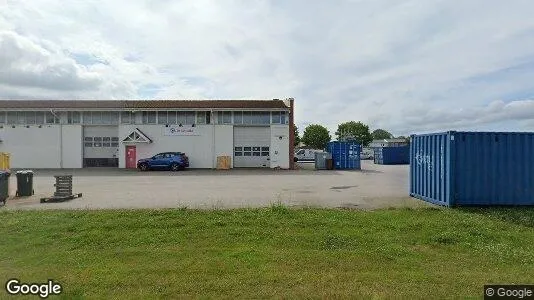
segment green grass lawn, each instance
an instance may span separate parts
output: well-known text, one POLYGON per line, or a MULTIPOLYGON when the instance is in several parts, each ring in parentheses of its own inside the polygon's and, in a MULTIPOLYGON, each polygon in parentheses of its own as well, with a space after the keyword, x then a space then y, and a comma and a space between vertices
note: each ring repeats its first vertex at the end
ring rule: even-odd
MULTIPOLYGON (((16 277, 25 282, 44 282, 51 277, 64 286, 63 298, 113 298, 136 299, 159 298, 327 298, 447 298, 482 297, 483 285, 493 283, 534 284, 534 209, 480 209, 462 210, 425 208, 367 211, 308 209, 291 209, 275 206, 267 209, 217 211, 175 210, 85 211, 0 211, 0 278, 2 286, 10 278, 16 277)), ((0 296, 7 296, 2 289, 0 296)))

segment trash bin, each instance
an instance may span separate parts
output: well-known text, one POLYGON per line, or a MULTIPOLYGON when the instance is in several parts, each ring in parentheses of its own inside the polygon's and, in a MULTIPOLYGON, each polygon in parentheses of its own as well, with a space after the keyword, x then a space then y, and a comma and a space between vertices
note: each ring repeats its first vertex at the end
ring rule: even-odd
POLYGON ((334 169, 333 164, 333 159, 329 158, 331 159, 326 159, 326 169, 328 170, 332 170, 334 169))
POLYGON ((6 201, 9 196, 9 179, 10 173, 5 171, 0 171, 0 203, 5 204, 6 201))
POLYGON ((23 170, 25 171, 20 171, 16 172, 17 182, 17 189, 16 196, 30 196, 34 194, 33 187, 33 171, 29 170, 23 170))

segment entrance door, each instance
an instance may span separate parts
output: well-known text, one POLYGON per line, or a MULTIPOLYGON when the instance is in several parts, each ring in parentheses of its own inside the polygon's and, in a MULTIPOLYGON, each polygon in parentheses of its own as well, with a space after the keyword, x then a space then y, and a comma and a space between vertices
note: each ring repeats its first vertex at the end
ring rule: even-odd
POLYGON ((126 168, 130 169, 134 169, 137 167, 136 164, 136 146, 126 146, 126 168))

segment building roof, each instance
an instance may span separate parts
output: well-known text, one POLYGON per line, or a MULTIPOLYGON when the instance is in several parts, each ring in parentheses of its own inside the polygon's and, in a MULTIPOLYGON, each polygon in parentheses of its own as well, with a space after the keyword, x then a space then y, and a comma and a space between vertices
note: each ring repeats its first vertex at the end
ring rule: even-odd
POLYGON ((69 109, 73 108, 82 109, 181 109, 212 109, 238 109, 242 108, 259 109, 288 109, 283 100, 273 99, 275 100, 0 100, 0 109, 4 108, 11 109, 69 109))
POLYGON ((392 139, 387 139, 373 140, 372 143, 404 143, 407 141, 404 139, 394 138, 392 139))

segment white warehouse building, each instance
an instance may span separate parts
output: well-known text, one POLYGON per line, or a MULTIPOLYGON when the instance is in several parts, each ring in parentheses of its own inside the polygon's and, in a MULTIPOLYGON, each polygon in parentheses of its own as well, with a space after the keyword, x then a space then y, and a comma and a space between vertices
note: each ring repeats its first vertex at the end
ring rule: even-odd
POLYGON ((275 168, 289 169, 293 167, 293 146, 294 132, 290 129, 293 124, 293 98, 283 100, 155 100, 151 101, 115 100, 90 101, 86 100, 0 100, 0 152, 9 152, 11 168, 69 168, 102 167, 135 168, 138 159, 151 157, 162 152, 184 152, 189 158, 190 168, 216 168, 217 156, 231 156, 232 167, 275 168))

